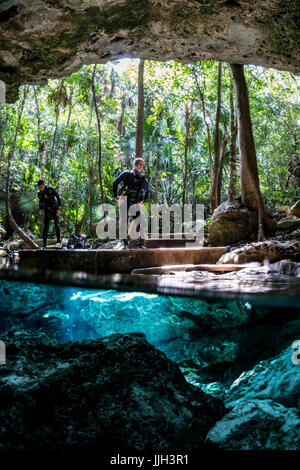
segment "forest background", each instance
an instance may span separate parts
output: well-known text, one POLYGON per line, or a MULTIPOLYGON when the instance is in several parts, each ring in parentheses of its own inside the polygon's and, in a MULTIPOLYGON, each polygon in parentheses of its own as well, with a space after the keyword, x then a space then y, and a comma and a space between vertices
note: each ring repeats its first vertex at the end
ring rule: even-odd
MULTIPOLYGON (((210 220, 214 203, 212 189, 217 166, 220 196, 217 203, 239 196, 239 156, 233 82, 229 66, 215 61, 205 61, 188 65, 172 62, 145 61, 142 78, 138 60, 125 60, 95 66, 89 64, 67 78, 48 81, 45 85, 20 87, 20 100, 13 105, 0 105, 0 230, 6 230, 6 239, 12 232, 6 220, 5 196, 9 190, 13 215, 20 226, 33 238, 40 236, 41 224, 37 200, 37 180, 41 178, 60 193, 62 199, 61 224, 64 237, 72 233, 94 235, 94 224, 99 221, 99 206, 102 202, 113 203, 112 182, 121 171, 131 168, 136 152, 138 102, 142 99, 137 86, 143 77, 143 144, 142 155, 145 161, 144 169, 150 184, 150 195, 147 204, 205 204, 207 225, 210 220), (216 140, 219 144, 218 165, 216 165, 216 140)), ((261 190, 267 209, 272 210, 278 205, 290 205, 300 197, 300 191, 293 176, 293 167, 299 156, 299 85, 296 77, 290 73, 246 65, 245 71, 248 87, 261 190)))

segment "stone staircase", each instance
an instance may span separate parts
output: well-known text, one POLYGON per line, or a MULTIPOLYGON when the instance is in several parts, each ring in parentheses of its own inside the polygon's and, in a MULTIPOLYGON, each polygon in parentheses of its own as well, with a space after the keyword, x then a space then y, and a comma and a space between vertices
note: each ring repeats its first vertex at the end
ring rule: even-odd
POLYGON ((144 239, 144 243, 143 243, 146 248, 179 248, 192 247, 192 245, 195 241, 195 234, 191 233, 190 234, 174 233, 169 233, 159 237, 152 238, 150 235, 144 239))

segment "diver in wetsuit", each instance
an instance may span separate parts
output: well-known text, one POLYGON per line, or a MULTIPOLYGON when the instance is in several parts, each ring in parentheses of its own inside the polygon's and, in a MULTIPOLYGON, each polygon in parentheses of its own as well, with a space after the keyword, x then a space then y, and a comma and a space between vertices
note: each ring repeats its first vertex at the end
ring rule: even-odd
MULTIPOLYGON (((113 195, 119 206, 123 203, 122 195, 127 197, 127 213, 131 206, 135 204, 139 204, 143 205, 147 199, 149 191, 148 181, 147 180, 142 172, 144 162, 142 158, 136 158, 133 164, 133 168, 131 171, 127 170, 123 172, 117 177, 113 183, 113 195), (118 191, 118 184, 123 183, 119 192, 119 196, 117 195, 118 191)), ((135 216, 131 216, 131 221, 137 218, 140 214, 138 211, 135 216)), ((141 249, 142 247, 141 240, 139 240, 137 244, 141 249)), ((125 247, 129 246, 128 245, 128 240, 125 240, 125 247)), ((130 243, 130 236, 129 241, 130 243)))
POLYGON ((39 200, 39 210, 44 210, 44 218, 43 241, 43 249, 46 249, 47 245, 47 239, 50 221, 53 219, 56 233, 57 241, 57 247, 61 247, 60 235, 59 218, 60 213, 59 208, 61 204, 61 200, 57 192, 51 187, 46 186, 43 180, 39 180, 37 184, 39 188, 38 196, 39 200))

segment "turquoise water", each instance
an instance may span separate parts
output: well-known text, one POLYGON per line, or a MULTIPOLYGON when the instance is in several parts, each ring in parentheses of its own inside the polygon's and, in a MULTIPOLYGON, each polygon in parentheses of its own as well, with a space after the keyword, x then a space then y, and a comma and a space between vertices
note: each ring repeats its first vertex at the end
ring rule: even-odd
MULTIPOLYGON (((286 321, 300 318, 300 310, 295 303, 295 308, 283 309, 270 300, 270 305, 255 305, 248 300, 217 300, 170 296, 140 292, 122 292, 114 290, 96 290, 84 288, 55 286, 2 280, 0 284, 0 335, 9 330, 28 330, 43 331, 50 337, 63 342, 95 339, 114 333, 143 332, 150 342, 183 367, 204 367, 220 362, 231 362, 240 355, 253 324, 268 322, 271 316, 286 321)), ((264 335, 269 335, 267 327, 264 335)), ((270 335, 275 333, 270 330, 270 335)))

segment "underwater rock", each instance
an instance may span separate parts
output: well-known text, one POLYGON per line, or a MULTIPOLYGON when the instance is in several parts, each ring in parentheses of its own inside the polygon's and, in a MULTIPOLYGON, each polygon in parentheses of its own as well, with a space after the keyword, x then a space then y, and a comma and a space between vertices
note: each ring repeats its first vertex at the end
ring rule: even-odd
MULTIPOLYGON (((269 309, 269 316, 259 319, 247 325, 229 330, 199 330, 194 332, 194 336, 189 343, 178 340, 164 346, 164 352, 170 357, 177 362, 189 381, 202 388, 201 384, 205 384, 205 388, 209 384, 217 382, 229 387, 243 372, 256 366, 260 361, 272 358, 293 342, 294 339, 300 337, 300 321, 299 310, 283 311, 279 309, 269 309)), ((289 361, 291 361, 292 350, 290 349, 289 361)), ((218 396, 222 396, 222 389, 218 396)), ((241 396, 246 392, 242 391, 241 396)))
POLYGON ((59 300, 58 296, 59 290, 54 287, 40 284, 12 282, 0 281, 0 314, 5 315, 9 315, 17 313, 26 314, 46 307, 49 308, 51 304, 56 305, 59 300), (6 288, 5 295, 3 295, 3 292, 6 288))
MULTIPOLYGON (((222 329, 230 329, 247 323, 254 318, 254 310, 249 302, 237 301, 210 302, 196 298, 174 297, 170 297, 170 302, 171 306, 170 310, 170 314, 175 313, 181 310, 183 317, 185 312, 189 312, 191 316, 189 317, 211 328, 222 329)), ((262 316, 262 312, 258 310, 258 316, 262 316)))
POLYGON ((123 449, 146 451, 180 450, 189 451, 205 448, 203 441, 208 431, 226 412, 221 401, 213 398, 186 382, 177 365, 149 343, 143 334, 116 334, 97 340, 63 344, 49 338, 43 332, 29 333, 21 331, 4 335, 0 338, 6 343, 7 364, 0 367, 0 450, 71 450, 103 448, 107 451, 123 449))
POLYGON ((294 408, 287 408, 277 402, 270 400, 260 400, 256 399, 246 400, 242 399, 235 403, 233 409, 209 431, 207 438, 207 442, 218 445, 220 449, 249 450, 300 450, 300 415, 298 410, 294 408))
POLYGON ((300 410, 300 364, 293 364, 292 359, 293 350, 290 346, 276 357, 260 362, 251 370, 243 372, 239 378, 235 380, 226 394, 226 402, 231 406, 233 402, 242 398, 248 398, 271 399, 282 404, 286 407, 298 407, 300 410))
POLYGON ((218 206, 214 211, 208 231, 208 244, 211 246, 222 246, 237 242, 248 238, 252 234, 257 231, 258 224, 257 219, 257 211, 250 211, 247 207, 243 206, 239 199, 232 201, 227 201, 218 206))

